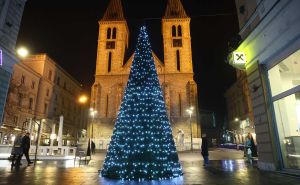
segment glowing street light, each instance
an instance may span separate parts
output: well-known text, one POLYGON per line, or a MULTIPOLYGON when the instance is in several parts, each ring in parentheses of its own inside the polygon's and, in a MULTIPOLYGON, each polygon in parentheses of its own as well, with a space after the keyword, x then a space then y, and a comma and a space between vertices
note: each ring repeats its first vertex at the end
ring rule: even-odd
POLYGON ((24 47, 19 47, 21 48, 17 49, 17 54, 22 58, 23 58, 27 57, 29 53, 28 49, 27 49, 24 47))
POLYGON ((92 139, 93 137, 93 126, 94 118, 97 113, 97 110, 95 110, 92 108, 90 108, 90 114, 92 117, 92 139))
POLYGON ((190 118, 189 120, 190 128, 191 142, 191 151, 193 151, 193 144, 192 129, 191 116, 193 112, 193 109, 195 108, 191 107, 190 108, 186 110, 189 114, 190 118))
POLYGON ((78 99, 78 101, 80 104, 84 104, 87 103, 88 99, 89 98, 85 95, 80 95, 78 99))

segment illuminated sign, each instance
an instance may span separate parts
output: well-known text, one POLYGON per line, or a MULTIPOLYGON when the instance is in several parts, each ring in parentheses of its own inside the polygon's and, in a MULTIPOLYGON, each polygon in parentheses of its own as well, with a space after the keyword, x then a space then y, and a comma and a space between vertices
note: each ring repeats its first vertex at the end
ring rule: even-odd
POLYGON ((245 64, 246 62, 246 57, 244 52, 239 52, 235 51, 234 53, 233 51, 233 63, 236 64, 245 64))
POLYGON ((2 50, 0 48, 0 66, 2 66, 2 50))

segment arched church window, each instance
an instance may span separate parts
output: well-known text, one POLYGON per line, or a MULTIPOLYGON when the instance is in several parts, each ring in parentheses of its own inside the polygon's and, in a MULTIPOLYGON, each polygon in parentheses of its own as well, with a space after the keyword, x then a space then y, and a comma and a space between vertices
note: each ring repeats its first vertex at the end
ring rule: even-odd
POLYGON ((111 28, 108 28, 107 31, 107 39, 110 39, 111 37, 111 28))
POLYGON ((176 37, 176 26, 174 24, 172 27, 172 37, 176 37))
POLYGON ((177 29, 178 29, 177 32, 179 37, 183 36, 182 35, 182 29, 180 24, 177 29))
POLYGON ((177 71, 180 71, 180 54, 179 50, 176 50, 176 57, 177 67, 177 71))
POLYGON ((112 58, 112 54, 113 53, 109 52, 108 61, 108 72, 111 72, 112 58))
POLYGON ((112 39, 116 39, 116 30, 117 32, 116 28, 113 28, 112 37, 112 39))

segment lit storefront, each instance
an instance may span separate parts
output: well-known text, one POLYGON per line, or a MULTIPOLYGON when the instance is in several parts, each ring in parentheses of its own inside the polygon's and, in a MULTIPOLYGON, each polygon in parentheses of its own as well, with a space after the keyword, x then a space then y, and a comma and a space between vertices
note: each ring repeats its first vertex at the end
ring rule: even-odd
MULTIPOLYGON (((257 14, 261 17, 260 21, 256 26, 243 40, 236 49, 235 52, 230 53, 229 62, 235 68, 246 71, 254 117, 254 122, 258 151, 258 168, 265 170, 284 170, 290 173, 294 173, 299 174, 300 166, 300 31, 300 13, 297 7, 300 7, 300 1, 277 1, 276 3, 269 1, 265 1, 257 6, 257 10, 253 14, 254 18, 257 14), (261 15, 259 11, 262 7, 266 10, 261 15)), ((250 26, 251 20, 245 27, 250 26)))
POLYGON ((283 164, 285 168, 300 169, 300 49, 292 54, 282 61, 267 71, 270 84, 271 91, 275 117, 276 117, 276 125, 278 133, 280 148, 282 155, 283 164))

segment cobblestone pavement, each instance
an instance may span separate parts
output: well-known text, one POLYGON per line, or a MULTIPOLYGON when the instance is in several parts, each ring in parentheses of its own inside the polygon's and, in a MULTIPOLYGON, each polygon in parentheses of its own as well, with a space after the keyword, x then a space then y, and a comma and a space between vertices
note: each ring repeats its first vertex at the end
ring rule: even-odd
POLYGON ((197 154, 191 153, 181 153, 179 154, 184 171, 184 176, 173 180, 158 182, 154 181, 146 182, 123 182, 101 178, 98 176, 98 169, 101 167, 105 154, 102 153, 92 157, 92 159, 87 166, 83 161, 80 167, 77 160, 74 164, 74 160, 58 161, 37 161, 36 165, 29 166, 23 165, 19 170, 10 168, 10 162, 6 160, 0 160, 0 185, 8 184, 13 185, 25 184, 32 185, 78 185, 117 185, 121 184, 140 185, 179 185, 183 184, 204 185, 233 185, 237 184, 248 185, 278 185, 282 184, 287 185, 300 185, 300 178, 280 174, 272 172, 265 172, 258 170, 255 166, 249 166, 243 159, 211 160, 209 167, 202 167, 202 160, 197 154))

